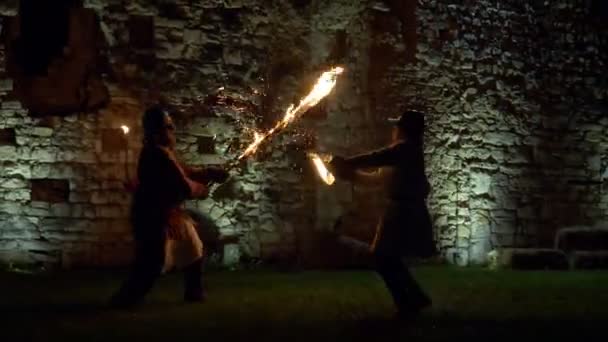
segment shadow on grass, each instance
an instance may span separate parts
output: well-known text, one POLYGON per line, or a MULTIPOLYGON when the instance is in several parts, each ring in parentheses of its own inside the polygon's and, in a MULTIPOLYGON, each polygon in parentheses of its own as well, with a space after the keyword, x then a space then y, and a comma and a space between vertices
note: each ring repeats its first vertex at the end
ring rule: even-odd
POLYGON ((421 270, 420 276, 433 295, 435 306, 413 321, 401 321, 390 318, 392 307, 388 294, 377 278, 369 272, 308 272, 289 274, 246 272, 212 274, 209 278, 211 290, 209 300, 203 304, 186 304, 181 302, 181 276, 171 276, 159 283, 147 301, 135 310, 117 311, 108 309, 105 302, 122 281, 122 274, 82 273, 42 276, 7 275, 0 277, 0 328, 4 340, 52 341, 73 340, 89 342, 145 339, 146 341, 205 340, 240 341, 445 341, 461 337, 469 339, 520 340, 527 337, 562 340, 608 340, 608 298, 605 288, 608 275, 601 273, 496 273, 438 268, 421 270))
POLYGON ((420 340, 443 341, 450 339, 463 338, 514 340, 525 338, 535 338, 563 340, 570 339, 580 340, 587 339, 595 340, 608 338, 606 327, 608 320, 588 320, 582 317, 566 319, 540 319, 530 318, 497 320, 489 318, 463 318, 453 314, 439 317, 427 316, 419 318, 413 321, 406 321, 377 318, 363 319, 352 325, 352 330, 342 335, 352 340, 362 341, 367 340, 384 341, 392 340, 396 338, 416 341, 420 340))
POLYGON ((105 305, 101 303, 77 303, 72 303, 40 304, 32 304, 14 305, 2 306, 2 311, 9 313, 13 316, 22 315, 29 317, 35 316, 60 315, 82 317, 88 315, 96 315, 105 310, 105 305))
POLYGON ((102 302, 68 303, 2 307, 3 312, 11 312, 11 319, 3 321, 12 325, 13 335, 8 328, 8 336, 37 340, 42 337, 46 340, 76 339, 89 341, 126 340, 144 338, 148 341, 184 339, 207 339, 233 341, 333 341, 443 341, 460 337, 465 338, 511 340, 526 338, 592 340, 606 340, 608 319, 588 319, 584 317, 534 318, 506 318, 462 317, 459 312, 441 313, 430 311, 413 320, 394 319, 388 315, 352 318, 318 320, 294 316, 288 318, 246 317, 236 312, 232 316, 223 314, 215 317, 200 320, 196 318, 204 304, 196 305, 161 303, 156 302, 133 310, 119 311, 109 309, 102 302), (164 319, 157 319, 161 312, 164 319))

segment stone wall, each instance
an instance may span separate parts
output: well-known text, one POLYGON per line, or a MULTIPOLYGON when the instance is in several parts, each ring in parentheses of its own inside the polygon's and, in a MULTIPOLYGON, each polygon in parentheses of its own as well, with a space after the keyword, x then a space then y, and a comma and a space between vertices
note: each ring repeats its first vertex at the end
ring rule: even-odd
POLYGON ((598 71, 606 68, 608 35, 605 24, 606 13, 594 13, 587 1, 520 2, 514 1, 419 1, 417 10, 418 26, 417 64, 393 63, 378 84, 383 96, 376 106, 377 115, 387 115, 398 104, 424 108, 431 113, 426 142, 428 168, 434 190, 430 202, 440 243, 447 259, 462 264, 485 261, 487 250, 502 247, 546 247, 551 245, 556 230, 567 225, 592 224, 606 220, 606 194, 598 183, 607 165, 607 77, 598 71))
MULTIPOLYGON (((347 68, 333 94, 287 132, 234 171, 230 183, 216 190, 209 200, 188 202, 188 206, 208 213, 224 235, 236 236, 238 243, 224 247, 223 261, 280 261, 309 266, 345 264, 349 255, 330 240, 336 219, 343 217, 341 230, 369 240, 383 199, 381 188, 337 182, 332 188, 319 183, 305 156, 306 148, 334 154, 353 154, 380 146, 388 141, 386 118, 405 106, 429 111, 426 145, 428 172, 434 189, 429 201, 441 251, 449 261, 464 264, 484 261, 486 253, 496 247, 546 245, 560 226, 604 221, 608 200, 601 186, 587 182, 599 180, 608 163, 606 103, 608 81, 602 72, 607 61, 607 30, 585 1, 565 0, 524 4, 518 1, 274 1, 271 7, 264 0, 138 1, 88 0, 83 5, 97 12, 105 46, 100 71, 112 101, 100 111, 33 118, 15 96, 12 79, 0 69, 0 258, 9 261, 60 263, 65 266, 123 265, 129 260, 131 243, 127 220, 129 197, 122 188, 126 163, 132 176, 141 137, 138 119, 146 105, 160 100, 172 104, 178 126, 178 149, 185 162, 196 164, 222 164, 234 158, 252 138, 254 130, 270 128, 289 104, 298 101, 323 69, 337 62, 347 68), (119 128, 123 123, 133 128, 126 142, 121 139, 119 128)), ((0 6, 3 16, 15 16, 14 4, 0 6)), ((5 65, 6 49, 0 48, 0 68, 5 65)))

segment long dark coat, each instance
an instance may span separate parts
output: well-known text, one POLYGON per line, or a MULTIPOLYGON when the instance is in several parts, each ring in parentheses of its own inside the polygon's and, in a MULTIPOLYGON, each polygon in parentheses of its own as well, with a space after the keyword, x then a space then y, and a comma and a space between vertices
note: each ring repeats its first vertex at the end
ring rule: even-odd
POLYGON ((153 145, 145 145, 141 152, 138 165, 138 184, 134 195, 131 214, 134 231, 136 238, 153 236, 157 237, 164 234, 174 210, 180 210, 186 200, 199 197, 207 193, 205 185, 193 180, 188 173, 188 169, 182 166, 176 159, 172 151, 164 147, 153 145))
POLYGON ((345 159, 345 164, 351 169, 387 167, 391 169, 387 192, 389 197, 389 202, 378 224, 376 231, 376 236, 372 245, 374 253, 382 255, 394 255, 410 257, 430 257, 436 254, 432 224, 426 203, 430 188, 425 172, 423 148, 421 144, 403 141, 375 151, 345 159))

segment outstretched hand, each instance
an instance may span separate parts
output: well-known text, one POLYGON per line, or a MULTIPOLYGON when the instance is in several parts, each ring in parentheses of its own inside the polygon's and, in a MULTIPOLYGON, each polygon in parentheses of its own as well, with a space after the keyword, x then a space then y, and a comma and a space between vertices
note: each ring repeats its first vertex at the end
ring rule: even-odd
POLYGON ((206 170, 209 180, 216 183, 222 183, 226 182, 226 181, 230 175, 228 171, 220 167, 207 167, 206 170))
POLYGON ((345 158, 340 156, 334 156, 328 166, 328 168, 336 177, 347 180, 351 180, 354 176, 354 170, 349 164, 345 158))
POLYGON ((190 174, 190 178, 196 181, 204 184, 209 185, 213 183, 225 183, 229 176, 229 172, 225 170, 221 167, 214 166, 210 166, 199 170, 190 174))

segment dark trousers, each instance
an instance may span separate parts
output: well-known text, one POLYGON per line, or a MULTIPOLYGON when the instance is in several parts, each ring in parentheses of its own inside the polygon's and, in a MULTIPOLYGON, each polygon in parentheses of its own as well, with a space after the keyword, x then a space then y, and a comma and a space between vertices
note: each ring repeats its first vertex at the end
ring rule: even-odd
POLYGON ((375 253, 374 258, 376 272, 380 275, 389 291, 398 310, 403 312, 412 311, 416 311, 430 304, 431 300, 421 288, 410 272, 407 266, 402 260, 400 256, 397 256, 375 253))
MULTIPOLYGON (((157 236, 136 237, 136 249, 134 262, 129 275, 119 290, 111 299, 112 304, 116 306, 128 306, 137 304, 142 301, 147 294, 152 288, 162 273, 165 255, 165 237, 157 236)), ((203 259, 201 258, 189 265, 183 270, 184 276, 184 300, 199 300, 204 297, 203 278, 202 280, 203 266, 203 259)))

